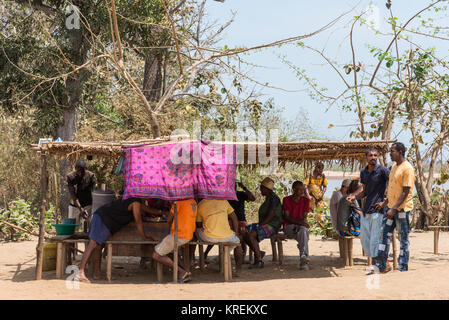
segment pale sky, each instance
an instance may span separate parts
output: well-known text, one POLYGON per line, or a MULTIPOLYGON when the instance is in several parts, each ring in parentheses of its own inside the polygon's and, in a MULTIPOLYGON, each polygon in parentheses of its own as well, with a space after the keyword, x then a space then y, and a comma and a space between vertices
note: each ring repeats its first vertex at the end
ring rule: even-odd
MULTIPOLYGON (((356 7, 356 9, 342 18, 339 23, 327 31, 302 41, 306 44, 321 50, 325 47, 329 58, 347 63, 352 63, 352 58, 348 35, 352 21, 352 17, 360 14, 371 6, 370 20, 383 32, 391 32, 385 20, 389 17, 389 12, 385 6, 386 0, 379 1, 327 0, 306 1, 302 0, 227 0, 223 3, 209 0, 207 4, 209 19, 225 22, 232 16, 231 11, 238 11, 234 22, 223 35, 222 44, 231 48, 237 46, 249 47, 267 43, 286 38, 307 34, 319 29, 342 14, 356 7)), ((350 128, 342 126, 358 122, 355 114, 342 112, 335 106, 325 113, 327 106, 313 101, 304 90, 305 86, 286 65, 281 62, 279 55, 285 55, 287 59, 303 69, 307 69, 309 75, 317 80, 321 87, 327 87, 329 95, 337 96, 345 86, 335 72, 325 65, 323 59, 316 53, 293 46, 285 46, 281 48, 271 48, 252 53, 244 58, 248 61, 269 68, 254 68, 251 72, 252 76, 260 82, 290 90, 303 90, 298 92, 288 92, 264 88, 264 100, 273 97, 276 105, 285 108, 284 117, 291 118, 296 115, 298 108, 303 108, 308 114, 311 122, 316 129, 331 140, 349 140, 350 128), (328 129, 329 124, 333 124, 334 128, 328 129)), ((368 65, 378 63, 367 47, 367 43, 385 49, 392 38, 388 36, 375 35, 374 31, 364 26, 356 25, 353 39, 356 52, 356 60, 368 65)), ((403 23, 428 4, 426 0, 392 0, 393 12, 403 23)), ((412 40, 419 43, 424 47, 435 46, 435 40, 412 34, 412 40)), ((439 57, 448 55, 449 41, 438 41, 438 50, 443 53, 439 57)), ((409 146, 410 135, 402 133, 397 137, 409 146)), ((402 125, 398 125, 394 133, 399 133, 402 125)), ((353 82, 352 72, 346 79, 353 82)), ((447 20, 440 22, 447 26, 447 20)))

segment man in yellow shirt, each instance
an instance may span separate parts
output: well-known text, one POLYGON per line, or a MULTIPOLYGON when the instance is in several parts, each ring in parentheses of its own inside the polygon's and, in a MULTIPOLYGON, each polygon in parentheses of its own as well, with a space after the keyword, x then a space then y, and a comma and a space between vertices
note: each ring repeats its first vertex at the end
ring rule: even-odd
POLYGON ((208 242, 218 242, 235 243, 234 256, 236 267, 236 272, 240 272, 243 261, 243 252, 240 243, 238 221, 233 209, 227 200, 220 200, 204 199, 199 202, 197 220, 197 227, 196 231, 198 239, 208 242), (229 217, 232 222, 233 230, 232 230, 228 221, 229 217))
POLYGON ((403 143, 398 142, 392 144, 390 151, 391 160, 395 162, 390 172, 389 181, 387 189, 387 199, 381 204, 382 208, 388 206, 386 215, 383 220, 381 240, 379 244, 378 257, 376 260, 376 264, 380 272, 387 272, 391 270, 391 266, 387 265, 387 261, 389 252, 389 244, 395 227, 397 226, 399 235, 400 245, 400 253, 398 261, 398 271, 407 271, 409 259, 409 220, 410 214, 413 209, 413 204, 412 199, 415 179, 413 166, 405 159, 405 153, 406 149, 403 143))

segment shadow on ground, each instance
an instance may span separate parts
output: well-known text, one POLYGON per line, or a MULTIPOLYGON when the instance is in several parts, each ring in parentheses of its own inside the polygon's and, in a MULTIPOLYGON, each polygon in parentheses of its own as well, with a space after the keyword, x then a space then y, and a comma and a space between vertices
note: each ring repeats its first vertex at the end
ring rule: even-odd
MULTIPOLYGON (((345 269, 344 262, 342 259, 336 256, 310 256, 310 270, 305 271, 298 268, 299 257, 295 256, 284 256, 284 263, 280 267, 277 262, 272 262, 272 255, 267 255, 264 259, 265 265, 263 269, 249 269, 250 264, 243 264, 241 273, 237 277, 233 272, 233 278, 232 282, 248 282, 287 279, 321 278, 334 277, 339 277, 338 272, 345 269)), ((151 267, 151 262, 146 262, 146 269, 142 269, 139 263, 140 258, 134 257, 113 257, 112 276, 112 284, 158 284, 155 269, 151 267)), ((201 271, 198 265, 197 261, 191 269, 193 283, 214 283, 221 282, 225 279, 219 271, 218 256, 211 255, 208 259, 211 262, 207 264, 205 270, 201 271)), ((11 271, 12 275, 11 280, 14 282, 23 282, 34 281, 35 273, 34 259, 15 265, 6 265, 10 267, 16 266, 16 271, 11 271)), ((162 284, 172 282, 172 270, 164 266, 164 280, 162 284)), ((44 271, 42 275, 42 280, 56 280, 56 271, 44 271)), ((354 268, 366 265, 366 259, 354 258, 354 268)), ((93 283, 108 284, 106 280, 100 280, 92 281, 93 283)), ((102 265, 102 273, 106 273, 105 268, 106 264, 104 259, 102 265)), ((79 255, 74 264, 79 266, 79 255)), ((64 280, 71 274, 66 274, 62 280, 64 280)))

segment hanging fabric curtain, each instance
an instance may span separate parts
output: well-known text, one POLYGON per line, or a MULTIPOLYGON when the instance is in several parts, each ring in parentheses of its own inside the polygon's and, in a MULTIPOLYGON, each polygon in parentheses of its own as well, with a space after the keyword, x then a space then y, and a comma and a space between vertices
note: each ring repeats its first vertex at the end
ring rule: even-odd
POLYGON ((131 197, 148 198, 157 198, 170 201, 198 198, 225 200, 237 200, 235 191, 236 159, 235 145, 200 141, 182 141, 151 146, 122 146, 125 154, 125 159, 123 164, 124 184, 124 200, 131 197))

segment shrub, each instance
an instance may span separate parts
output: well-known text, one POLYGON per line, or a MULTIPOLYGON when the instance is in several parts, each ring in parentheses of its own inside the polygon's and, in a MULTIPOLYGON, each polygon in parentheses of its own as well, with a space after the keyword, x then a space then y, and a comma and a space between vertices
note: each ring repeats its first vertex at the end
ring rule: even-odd
MULTIPOLYGON (((30 239, 30 235, 23 231, 2 224, 3 220, 31 232, 38 232, 39 224, 39 214, 34 214, 30 203, 23 200, 15 200, 10 203, 7 209, 0 211, 0 236, 5 240, 17 241, 28 240, 30 239)), ((52 228, 51 224, 54 223, 54 207, 50 205, 50 208, 46 211, 45 230, 50 232, 52 228)))

